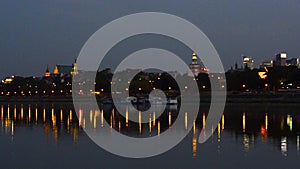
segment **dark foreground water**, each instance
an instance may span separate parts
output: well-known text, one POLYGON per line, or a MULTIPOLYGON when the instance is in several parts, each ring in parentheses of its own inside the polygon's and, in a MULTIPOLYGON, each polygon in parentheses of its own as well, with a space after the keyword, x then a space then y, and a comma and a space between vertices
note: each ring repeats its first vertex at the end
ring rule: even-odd
POLYGON ((163 114, 160 119, 150 125, 146 124, 142 125, 127 123, 126 118, 121 118, 111 105, 103 106, 100 112, 91 110, 78 119, 74 110, 72 104, 51 103, 26 103, 22 104, 2 103, 0 107, 0 168, 7 169, 13 168, 28 169, 54 168, 59 169, 86 169, 90 168, 109 169, 121 168, 140 169, 154 168, 169 169, 202 169, 225 168, 232 169, 261 168, 265 169, 284 168, 292 169, 300 167, 300 106, 293 104, 235 104, 227 105, 221 121, 213 135, 205 144, 199 144, 197 139, 201 129, 205 124, 205 119, 208 110, 204 108, 200 112, 194 127, 190 133, 181 143, 171 150, 161 155, 144 159, 130 159, 116 156, 102 149, 90 140, 83 130, 86 125, 93 125, 96 129, 105 125, 104 120, 106 120, 112 129, 118 130, 122 133, 136 137, 144 137, 151 135, 156 135, 166 130, 175 121, 176 107, 168 107, 167 113, 163 114))

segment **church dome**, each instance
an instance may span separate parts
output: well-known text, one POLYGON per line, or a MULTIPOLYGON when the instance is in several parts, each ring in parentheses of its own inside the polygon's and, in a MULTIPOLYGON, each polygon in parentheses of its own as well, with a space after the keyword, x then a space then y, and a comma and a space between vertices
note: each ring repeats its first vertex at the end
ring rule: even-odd
POLYGON ((197 60, 197 53, 195 51, 192 56, 192 60, 197 60))

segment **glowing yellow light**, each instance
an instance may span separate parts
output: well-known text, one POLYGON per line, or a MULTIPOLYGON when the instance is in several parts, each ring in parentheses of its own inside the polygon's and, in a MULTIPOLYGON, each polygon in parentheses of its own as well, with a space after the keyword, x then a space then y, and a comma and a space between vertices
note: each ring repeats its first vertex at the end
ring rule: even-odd
MULTIPOLYGON (((45 123, 46 118, 45 120, 46 116, 46 108, 44 106, 43 113, 43 120, 45 123)), ((22 114, 21 115, 22 117, 22 114)))
POLYGON ((244 112, 243 115, 243 121, 242 119, 243 127, 243 132, 245 132, 246 128, 246 117, 244 112))
POLYGON ((14 118, 16 121, 16 115, 17 113, 16 108, 16 104, 14 107, 14 118))
POLYGON ((56 75, 60 74, 59 73, 58 66, 55 66, 53 73, 56 75))
POLYGON ((94 111, 90 110, 90 124, 94 123, 93 122, 93 112, 94 111))
POLYGON ((202 117, 203 125, 203 129, 205 129, 206 125, 206 119, 205 114, 204 112, 202 117))
POLYGON ((3 118, 3 116, 4 110, 3 105, 1 105, 1 118, 3 118))
POLYGON ((186 111, 185 113, 185 127, 186 131, 188 127, 188 115, 186 111))
POLYGON ((140 135, 142 132, 142 122, 141 111, 139 111, 139 129, 140 135))
POLYGON ((84 125, 82 124, 82 120, 83 116, 82 109, 79 109, 79 114, 78 112, 79 116, 79 119, 78 117, 79 122, 79 126, 80 126, 84 125))
POLYGON ((37 123, 38 117, 38 108, 36 104, 35 115, 35 120, 37 123))
POLYGON ((104 127, 104 117, 103 108, 101 111, 101 127, 104 127))
POLYGON ((9 121, 10 118, 10 105, 8 105, 7 112, 7 117, 9 121))
POLYGON ((149 121, 149 131, 151 134, 152 130, 152 124, 151 126, 152 122, 152 119, 150 114, 149 121))
POLYGON ((113 126, 113 121, 112 123, 113 119, 112 114, 110 117, 110 128, 114 127, 113 126))
POLYGON ((129 123, 128 116, 128 108, 126 108, 126 126, 127 128, 129 123))
POLYGON ((171 127, 171 119, 172 121, 171 116, 171 112, 169 112, 169 127, 171 127))
POLYGON ((97 117, 95 113, 94 118, 94 124, 93 125, 95 130, 97 127, 97 117))
POLYGON ((193 137, 192 142, 192 147, 193 157, 196 157, 197 155, 197 143, 198 145, 197 141, 197 137, 193 137))
POLYGON ((13 137, 14 133, 14 121, 12 121, 11 128, 11 134, 13 137))
POLYGON ((266 112, 265 119, 265 128, 267 132, 268 129, 268 114, 266 112))
POLYGON ((113 108, 112 110, 112 124, 114 128, 115 126, 115 112, 113 108))
POLYGON ((29 116, 29 123, 31 120, 31 108, 30 104, 28 108, 29 116))
POLYGON ((63 109, 61 109, 60 112, 60 120, 62 123, 63 119, 63 109))
POLYGON ((72 123, 72 109, 70 109, 70 120, 72 123))
POLYGON ((160 135, 160 122, 159 120, 157 126, 158 124, 158 135, 160 135))
POLYGON ((288 113, 287 118, 287 125, 289 125, 290 121, 290 117, 291 117, 288 113))
POLYGON ((223 113, 222 118, 222 132, 225 128, 225 118, 223 113))
POLYGON ((222 124, 218 123, 218 139, 220 139, 221 129, 221 125, 222 124))

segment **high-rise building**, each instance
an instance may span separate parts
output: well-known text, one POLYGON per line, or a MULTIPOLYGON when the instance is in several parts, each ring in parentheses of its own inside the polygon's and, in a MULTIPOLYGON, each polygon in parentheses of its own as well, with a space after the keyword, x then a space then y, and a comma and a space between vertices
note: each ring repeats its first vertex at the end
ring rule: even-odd
POLYGON ((248 69, 246 68, 253 70, 254 68, 254 59, 253 61, 252 57, 248 56, 243 56, 243 63, 244 69, 248 69))
POLYGON ((264 61, 260 63, 260 68, 262 68, 267 67, 267 68, 275 66, 274 65, 274 61, 272 60, 267 60, 269 61, 264 61))
POLYGON ((275 59, 275 65, 278 66, 286 66, 286 63, 287 53, 283 52, 276 54, 275 59))
POLYGON ((290 58, 292 59, 286 60, 286 65, 289 66, 295 66, 300 67, 300 65, 299 58, 290 58))

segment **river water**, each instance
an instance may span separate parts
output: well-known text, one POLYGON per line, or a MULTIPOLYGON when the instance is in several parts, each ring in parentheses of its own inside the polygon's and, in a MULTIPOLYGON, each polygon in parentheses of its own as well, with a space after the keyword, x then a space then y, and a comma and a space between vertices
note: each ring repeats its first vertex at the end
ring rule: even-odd
MULTIPOLYGON (((71 103, 0 103, 0 146, 1 168, 5 169, 16 168, 28 169, 65 168, 71 169, 96 168, 103 169, 126 168, 137 169, 141 168, 182 169, 203 169, 226 168, 230 169, 237 168, 249 169, 258 168, 266 169, 283 168, 299 168, 300 160, 300 106, 293 104, 227 104, 224 113, 216 130, 211 138, 204 144, 198 144, 198 137, 201 130, 205 125, 208 107, 200 108, 199 114, 190 133, 184 138, 182 142, 169 151, 157 156, 141 159, 132 159, 117 156, 106 151, 93 142, 83 130, 88 124, 96 128, 108 127, 121 133, 133 137, 148 137, 162 133, 168 129, 176 119, 177 106, 167 107, 166 112, 155 123, 141 125, 130 122, 120 115, 112 105, 102 105, 100 111, 93 110, 85 112, 85 116, 78 117, 71 103)), ((184 124, 182 130, 185 130, 184 124)))

